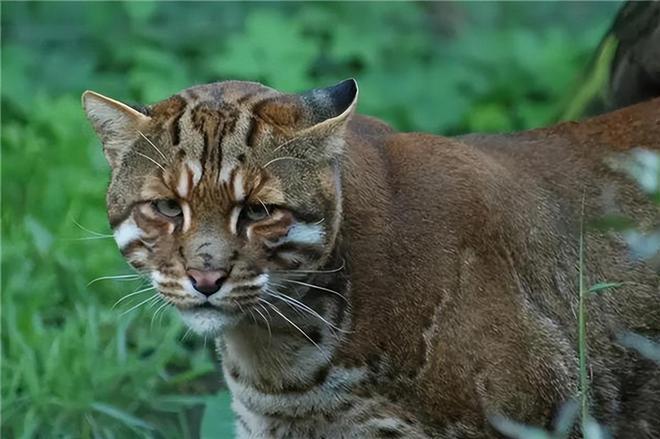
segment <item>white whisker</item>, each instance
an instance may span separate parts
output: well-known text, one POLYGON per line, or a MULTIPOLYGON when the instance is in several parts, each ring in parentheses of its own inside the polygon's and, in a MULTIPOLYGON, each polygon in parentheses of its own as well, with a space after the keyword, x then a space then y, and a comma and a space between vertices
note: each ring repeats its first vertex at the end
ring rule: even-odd
POLYGON ((165 171, 165 170, 163 166, 156 161, 150 157, 138 151, 133 151, 137 154, 149 160, 160 168, 164 173, 165 171))
POLYGON ((257 325, 257 320, 253 313, 252 312, 253 310, 251 309, 247 311, 249 312, 248 313, 252 319, 255 325, 257 325))
POLYGON ((264 209, 269 217, 271 216, 269 211, 265 204, 261 199, 257 198, 257 199, 264 209))
POLYGON ((328 361, 331 359, 327 355, 316 342, 309 337, 301 328, 294 323, 288 318, 273 304, 260 298, 259 300, 265 303, 269 306, 279 315, 296 329, 321 352, 328 361))
POLYGON ((167 158, 151 140, 139 130, 137 130, 140 135, 158 152, 165 161, 167 161, 167 158))
POLYGON ((93 235, 100 237, 108 237, 108 236, 112 237, 114 235, 110 234, 110 235, 97 232, 91 230, 85 227, 80 224, 73 218, 71 218, 72 222, 78 227, 82 230, 93 235))
POLYGON ((272 272, 277 273, 285 273, 289 274, 304 273, 334 273, 343 270, 345 267, 345 261, 342 261, 342 265, 339 267, 335 269, 325 270, 295 270, 297 269, 291 270, 271 270, 272 272))
POLYGON ((288 282, 305 286, 315 289, 328 292, 338 296, 339 297, 345 301, 348 302, 348 301, 343 295, 336 291, 323 287, 303 282, 295 280, 287 279, 282 278, 282 281, 288 282))
POLYGON ((115 236, 113 235, 107 235, 105 236, 95 236, 91 237, 73 238, 66 238, 63 240, 72 241, 85 241, 90 240, 107 239, 112 238, 115 236))
POLYGON ((86 286, 88 286, 92 285, 92 284, 102 280, 124 280, 128 281, 135 280, 141 277, 137 274, 126 274, 124 275, 120 275, 104 276, 96 278, 89 282, 86 286))
POLYGON ((162 299, 163 303, 156 310, 152 316, 150 328, 153 329, 153 324, 155 319, 159 312, 160 311, 166 308, 166 307, 171 304, 165 299, 162 299))
POLYGON ((267 162, 263 167, 264 169, 268 167, 270 165, 276 162, 283 160, 290 159, 288 160, 304 161, 304 160, 299 158, 288 156, 285 156, 281 157, 275 158, 267 162))
POLYGON ((121 316, 119 317, 123 316, 128 313, 151 301, 157 300, 159 297, 157 292, 156 294, 132 307, 126 311, 119 315, 121 316))
POLYGON ((282 143, 273 150, 272 153, 274 153, 276 152, 285 146, 298 139, 302 137, 299 136, 298 137, 294 137, 282 143))
POLYGON ((148 287, 131 293, 124 296, 115 302, 111 309, 114 309, 118 304, 127 299, 133 296, 155 289, 155 287, 148 287))
POLYGON ((274 291, 266 288, 266 294, 270 295, 283 301, 287 303, 291 306, 295 306, 320 320, 333 330, 344 333, 350 333, 353 331, 347 331, 340 328, 326 319, 315 310, 302 302, 292 297, 280 292, 274 291))
MULTIPOLYGON (((268 321, 262 312, 255 308, 254 307, 254 311, 258 313, 266 323, 269 334, 269 339, 272 339, 272 334, 269 322, 268 321)), ((260 304, 258 304, 261 306, 264 306, 260 304)))
POLYGON ((187 336, 191 333, 192 329, 192 328, 189 327, 184 333, 180 340, 180 342, 184 342, 187 336))

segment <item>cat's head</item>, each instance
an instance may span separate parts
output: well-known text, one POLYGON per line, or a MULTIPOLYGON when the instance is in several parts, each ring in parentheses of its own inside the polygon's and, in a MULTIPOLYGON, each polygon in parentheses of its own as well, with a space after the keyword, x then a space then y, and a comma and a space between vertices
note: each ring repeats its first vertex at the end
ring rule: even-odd
POLYGON ((118 245, 123 255, 134 268, 148 276, 162 296, 177 307, 190 327, 200 333, 215 334, 225 326, 238 322, 250 308, 272 299, 268 291, 277 290, 278 279, 289 270, 310 271, 323 265, 334 247, 341 216, 339 161, 344 145, 345 126, 356 106, 357 88, 355 81, 351 79, 325 89, 317 89, 301 94, 284 94, 255 83, 231 81, 193 87, 155 105, 132 107, 90 91, 83 93, 83 104, 88 117, 101 140, 112 171, 107 197, 108 216, 118 245))

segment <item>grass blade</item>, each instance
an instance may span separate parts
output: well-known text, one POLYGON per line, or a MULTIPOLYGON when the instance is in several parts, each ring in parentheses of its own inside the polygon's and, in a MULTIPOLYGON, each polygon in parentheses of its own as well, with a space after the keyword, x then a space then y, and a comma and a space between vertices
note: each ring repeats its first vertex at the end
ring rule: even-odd
POLYGON ((92 408, 97 411, 113 418, 121 422, 131 429, 139 429, 154 430, 154 427, 150 424, 114 406, 99 402, 91 403, 92 408))

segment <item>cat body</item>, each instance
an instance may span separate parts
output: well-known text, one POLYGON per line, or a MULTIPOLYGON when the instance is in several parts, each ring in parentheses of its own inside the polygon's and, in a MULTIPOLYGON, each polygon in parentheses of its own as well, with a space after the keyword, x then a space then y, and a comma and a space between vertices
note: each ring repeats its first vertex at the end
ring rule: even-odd
POLYGON ((660 290, 658 275, 649 264, 633 258, 621 235, 589 227, 599 216, 616 214, 633 217, 647 230, 660 225, 660 214, 632 180, 615 166, 638 147, 660 150, 660 99, 581 122, 507 135, 471 135, 455 138, 396 132, 378 120, 354 113, 358 90, 351 79, 330 88, 289 96, 257 84, 231 81, 190 88, 161 103, 138 110, 93 93, 84 94, 84 106, 103 143, 113 173, 108 195, 109 216, 121 251, 135 268, 147 274, 194 331, 215 337, 227 384, 232 394, 239 438, 435 437, 440 438, 476 438, 499 437, 490 421, 498 416, 549 429, 561 406, 579 395, 578 351, 578 313, 581 228, 583 232, 584 285, 616 281, 623 284, 586 298, 591 414, 617 437, 657 437, 660 433, 660 370, 653 363, 617 343, 617 335, 627 330, 660 340, 660 290))

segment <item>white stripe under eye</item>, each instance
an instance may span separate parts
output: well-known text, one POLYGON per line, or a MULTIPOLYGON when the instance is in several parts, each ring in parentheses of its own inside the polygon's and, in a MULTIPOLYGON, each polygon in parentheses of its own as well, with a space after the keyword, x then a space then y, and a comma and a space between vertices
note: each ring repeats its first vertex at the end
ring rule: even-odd
POLYGON ((114 237, 117 244, 120 249, 123 249, 127 245, 132 242, 141 238, 142 231, 135 223, 132 218, 130 218, 122 223, 114 232, 114 237))
POLYGON ((319 244, 323 242, 324 234, 323 228, 318 224, 295 223, 290 229, 286 237, 283 241, 286 242, 292 242, 304 244, 319 244))

